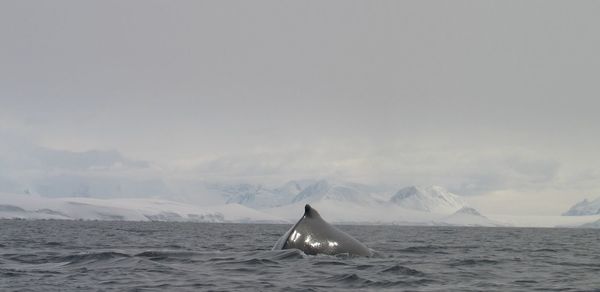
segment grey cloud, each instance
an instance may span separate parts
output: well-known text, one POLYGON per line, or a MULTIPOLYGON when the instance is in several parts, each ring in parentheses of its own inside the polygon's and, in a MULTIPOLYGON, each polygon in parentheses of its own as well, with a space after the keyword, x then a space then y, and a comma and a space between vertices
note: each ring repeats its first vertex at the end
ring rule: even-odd
POLYGON ((50 197, 67 197, 71 196, 82 197, 93 197, 102 198, 113 197, 117 198, 122 197, 156 197, 160 196, 167 197, 173 194, 166 184, 160 179, 139 179, 134 177, 130 177, 86 175, 51 175, 47 176, 35 178, 28 182, 26 191, 40 194, 50 197))
POLYGON ((522 176, 532 183, 545 183, 556 179, 561 166, 558 162, 551 160, 535 159, 520 157, 510 157, 505 161, 509 168, 515 172, 515 174, 522 176))
POLYGON ((558 188, 562 183, 560 176, 560 163, 551 159, 544 158, 534 155, 525 156, 508 152, 495 157, 480 158, 470 163, 465 172, 461 172, 461 168, 457 168, 464 181, 453 189, 458 193, 469 195, 479 195, 495 191, 515 190, 522 191, 540 190, 558 188))
POLYGON ((478 194, 501 189, 575 188, 577 180, 582 181, 577 190, 564 193, 600 191, 599 183, 581 173, 599 164, 600 100, 597 78, 600 74, 600 5, 596 2, 530 1, 526 2, 322 1, 283 2, 279 1, 177 1, 55 1, 44 3, 8 0, 0 2, 0 129, 9 129, 57 153, 29 151, 27 157, 4 155, 0 161, 0 175, 14 178, 16 170, 61 169, 75 174, 95 167, 108 172, 112 165, 124 165, 119 174, 146 178, 185 176, 241 177, 278 180, 289 177, 334 176, 351 180, 397 182, 401 184, 442 184, 458 192, 478 194), (187 165, 200 161, 193 171, 175 169, 171 174, 153 169, 156 165, 178 165, 182 160, 187 165), (93 149, 116 149, 121 153, 100 151, 93 149))
POLYGON ((78 152, 61 150, 56 150, 40 147, 33 154, 35 159, 39 159, 40 163, 46 167, 70 170, 96 170, 109 169, 116 166, 140 168, 144 168, 149 167, 149 162, 132 160, 124 158, 118 151, 114 150, 103 151, 97 150, 91 150, 82 152, 78 152))
POLYGON ((158 1, 131 2, 127 4, 103 1, 83 3, 68 1, 49 4, 8 1, 3 3, 0 31, 5 38, 1 59, 0 99, 4 102, 0 113, 32 125, 57 144, 58 137, 76 136, 91 143, 104 143, 136 153, 151 152, 147 146, 151 141, 167 152, 192 155, 197 151, 239 150, 240 145, 263 145, 268 137, 272 142, 293 143, 298 139, 327 140, 357 136, 385 141, 407 135, 455 133, 462 139, 477 139, 482 131, 496 131, 510 143, 514 142, 505 132, 523 133, 554 141, 556 132, 568 133, 596 146, 599 142, 584 134, 600 125, 594 109, 598 107, 596 79, 600 38, 596 31, 598 6, 591 1, 563 5, 559 2, 531 2, 526 4, 461 2, 435 5, 418 1, 398 2, 283 3, 274 1, 261 1, 253 3, 185 2, 171 6, 158 1))
POLYGON ((122 154, 115 150, 95 150, 81 151, 59 150, 41 146, 19 135, 0 130, 0 142, 2 143, 0 157, 0 168, 4 170, 15 170, 19 169, 34 170, 41 172, 56 171, 97 171, 114 169, 115 167, 126 168, 147 168, 151 165, 145 161, 136 160, 125 158, 122 154))

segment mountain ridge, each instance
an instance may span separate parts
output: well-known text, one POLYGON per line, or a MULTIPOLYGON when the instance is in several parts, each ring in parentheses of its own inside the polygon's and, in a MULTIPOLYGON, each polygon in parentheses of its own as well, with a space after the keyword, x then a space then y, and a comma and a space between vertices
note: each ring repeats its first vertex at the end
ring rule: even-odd
POLYGON ((600 214, 600 198, 591 201, 586 198, 572 206, 572 207, 561 215, 566 216, 579 216, 592 215, 596 215, 600 214))
POLYGON ((435 186, 422 187, 418 186, 409 186, 401 189, 390 198, 390 202, 404 207, 408 209, 413 209, 423 211, 425 212, 450 213, 454 212, 466 206, 462 199, 459 198, 459 196, 448 191, 442 187, 433 185, 435 186))

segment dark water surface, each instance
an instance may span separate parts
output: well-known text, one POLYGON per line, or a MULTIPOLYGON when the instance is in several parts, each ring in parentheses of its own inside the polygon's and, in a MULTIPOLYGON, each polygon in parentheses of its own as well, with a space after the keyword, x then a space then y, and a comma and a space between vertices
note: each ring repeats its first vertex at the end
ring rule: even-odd
POLYGON ((316 291, 348 290, 441 291, 600 291, 600 230, 582 229, 473 228, 455 227, 353 226, 340 227, 379 253, 375 258, 354 258, 346 256, 307 256, 297 250, 271 251, 272 244, 291 226, 284 225, 114 222, 0 220, 0 291, 247 291, 281 290, 316 291))

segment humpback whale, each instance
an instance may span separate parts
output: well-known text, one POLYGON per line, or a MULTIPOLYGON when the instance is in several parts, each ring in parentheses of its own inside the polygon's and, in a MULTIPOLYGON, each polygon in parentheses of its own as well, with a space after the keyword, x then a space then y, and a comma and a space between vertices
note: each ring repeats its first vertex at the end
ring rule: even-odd
POLYGON ((349 235, 326 222, 314 208, 306 204, 304 213, 301 219, 277 241, 273 249, 298 249, 309 255, 324 254, 333 255, 347 253, 351 255, 364 256, 369 256, 373 255, 372 251, 363 244, 349 235))

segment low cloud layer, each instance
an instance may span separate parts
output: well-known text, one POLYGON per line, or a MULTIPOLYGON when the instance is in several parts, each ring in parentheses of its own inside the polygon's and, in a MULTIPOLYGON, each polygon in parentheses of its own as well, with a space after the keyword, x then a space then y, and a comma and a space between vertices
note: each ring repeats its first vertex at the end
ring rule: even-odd
POLYGON ((519 212, 541 214, 563 211, 566 205, 592 194, 597 190, 598 173, 572 166, 563 167, 563 162, 539 155, 515 150, 502 152, 477 153, 453 150, 445 152, 441 149, 426 151, 420 148, 404 146, 390 147, 364 147, 361 152, 355 147, 346 148, 320 145, 319 151, 310 151, 305 147, 289 150, 255 150, 235 155, 167 163, 132 160, 113 150, 107 151, 95 150, 80 152, 47 148, 24 138, 4 132, 0 137, 3 145, 0 157, 0 191, 11 193, 36 193, 48 196, 135 197, 192 198, 195 202, 203 204, 203 183, 248 183, 278 186, 290 180, 307 179, 331 179, 386 187, 391 190, 410 185, 441 185, 460 195, 467 196, 487 212, 510 212, 513 204, 530 206, 530 210, 521 208, 519 212), (545 209, 531 209, 541 195, 544 199, 545 209), (489 204, 495 200, 501 200, 503 204, 489 204))

